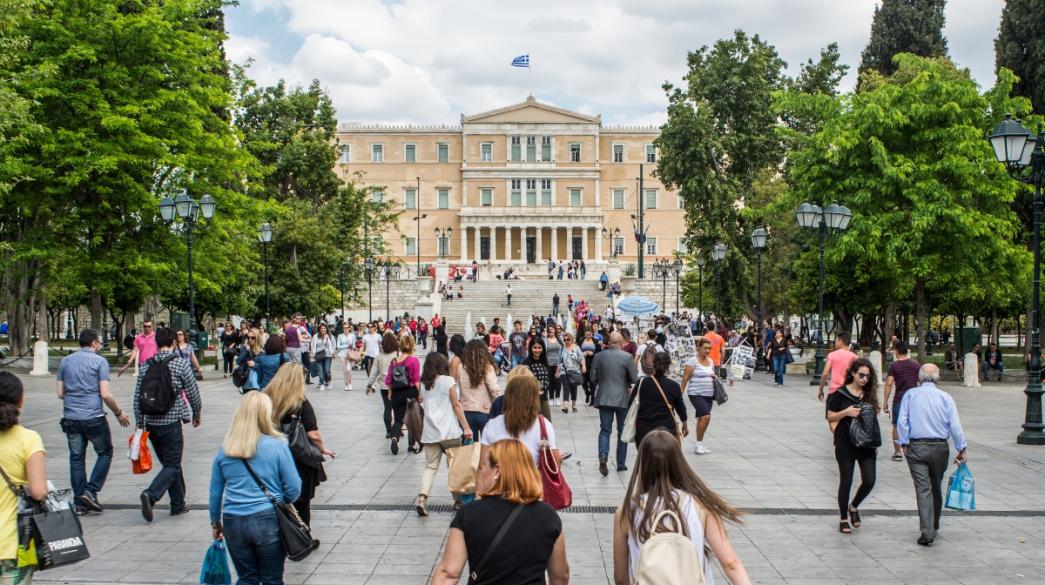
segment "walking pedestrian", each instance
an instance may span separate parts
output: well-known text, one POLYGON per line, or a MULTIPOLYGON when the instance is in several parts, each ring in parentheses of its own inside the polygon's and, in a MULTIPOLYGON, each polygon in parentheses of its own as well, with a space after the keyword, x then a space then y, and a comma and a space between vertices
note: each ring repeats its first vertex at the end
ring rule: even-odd
MULTIPOLYGON (((162 467, 147 489, 140 493, 142 517, 149 522, 153 522, 153 505, 169 492, 171 516, 179 515, 188 512, 185 500, 186 490, 182 467, 184 444, 182 425, 191 421, 193 427, 199 427, 201 423, 202 400, 189 361, 173 355, 174 333, 168 328, 160 328, 155 335, 158 352, 152 359, 142 364, 134 393, 134 410, 136 427, 148 431, 150 443, 162 467), (141 403, 143 380, 153 381, 148 373, 151 368, 167 368, 169 372, 170 391, 174 396, 173 404, 161 415, 146 415, 141 412, 141 403)), ((165 376, 161 373, 153 377, 158 378, 157 384, 166 384, 165 376)))
POLYGON ((429 332, 429 326, 427 321, 422 317, 418 318, 418 340, 421 345, 423 349, 427 349, 427 340, 429 332))
POLYGON ((259 383, 258 373, 256 369, 257 359, 264 351, 261 341, 262 334, 260 329, 254 328, 249 330, 242 338, 237 363, 237 367, 246 367, 248 370, 247 382, 241 387, 243 392, 254 390, 260 390, 261 387, 259 383))
POLYGON ((919 374, 920 385, 907 391, 901 401, 897 425, 899 442, 904 452, 915 487, 921 534, 917 540, 918 545, 928 546, 932 544, 939 529, 939 522, 943 499, 941 484, 949 456, 948 437, 953 441, 957 454, 954 459, 955 464, 965 463, 967 444, 961 425, 956 405, 952 397, 937 387, 939 379, 939 369, 934 363, 921 366, 919 374))
MULTIPOLYGON (((403 335, 399 340, 399 354, 390 362, 385 378, 385 383, 393 414, 390 449, 393 455, 397 455, 408 401, 412 399, 419 401, 419 389, 421 373, 421 367, 419 359, 413 355, 414 347, 413 337, 403 335)), ((409 449, 413 450, 415 445, 408 445, 409 449)))
POLYGON ((433 338, 436 347, 436 351, 449 358, 448 337, 445 330, 445 320, 438 325, 439 326, 433 325, 433 338))
POLYGON ((828 385, 828 393, 832 393, 845 384, 845 376, 851 363, 857 358, 856 354, 849 350, 850 337, 847 332, 840 332, 836 334, 834 350, 827 355, 825 367, 820 379, 818 391, 818 400, 824 400, 824 386, 828 385))
POLYGON ((386 429, 386 439, 393 438, 392 425, 393 420, 391 398, 388 387, 385 383, 385 379, 389 366, 399 352, 399 339, 391 332, 387 332, 382 336, 381 351, 371 368, 368 379, 367 394, 377 391, 381 397, 383 405, 382 418, 383 425, 386 429))
POLYGON ((461 360, 461 366, 458 371, 458 382, 460 390, 460 398, 466 419, 473 434, 476 438, 480 437, 487 422, 491 404, 500 394, 496 371, 486 346, 481 339, 474 338, 466 343, 461 360))
POLYGON ((291 357, 281 336, 274 334, 268 336, 264 346, 264 353, 253 358, 254 364, 253 368, 256 372, 258 389, 264 390, 268 384, 275 376, 277 372, 284 364, 292 361, 291 357))
POLYGON ((861 526, 861 520, 858 508, 874 487, 876 480, 877 448, 856 448, 850 440, 850 432, 853 420, 860 415, 862 404, 871 404, 877 413, 880 408, 877 395, 877 376, 870 361, 859 357, 846 370, 845 386, 827 396, 827 420, 832 429, 834 440, 835 457, 839 468, 839 485, 837 498, 840 513, 839 532, 850 535, 853 529, 861 526), (851 502, 849 498, 854 477, 854 467, 858 464, 860 469, 861 484, 851 502))
POLYGON ((316 385, 317 390, 321 391, 329 388, 331 380, 331 362, 337 346, 334 338, 329 334, 327 324, 321 323, 318 327, 316 335, 311 338, 310 347, 309 351, 313 361, 316 365, 316 369, 318 380, 316 385))
POLYGON ((220 336, 220 341, 222 349, 223 365, 223 377, 227 378, 235 368, 235 361, 239 351, 239 346, 243 340, 239 331, 234 328, 231 321, 227 321, 220 336))
POLYGON ((88 511, 102 512, 103 508, 98 499, 98 495, 106 481, 113 457, 113 447, 111 433, 103 407, 103 402, 111 410, 121 426, 128 427, 131 419, 120 407, 110 390, 110 369, 108 361, 98 354, 102 345, 100 333, 93 329, 86 329, 79 334, 80 350, 63 358, 59 365, 57 377, 57 396, 63 403, 63 415, 60 425, 67 438, 69 450, 70 482, 73 488, 76 513, 82 514, 88 511), (93 447, 96 457, 89 482, 86 473, 86 454, 88 442, 93 447))
POLYGON ((766 346, 766 354, 769 358, 774 376, 774 386, 783 386, 786 367, 787 354, 789 349, 784 337, 782 330, 776 330, 774 337, 766 346))
MULTIPOLYGON (((272 401, 272 420, 285 435, 289 435, 289 427, 298 420, 303 427, 309 440, 322 455, 336 458, 336 453, 326 447, 319 430, 317 417, 313 407, 306 397, 302 373, 298 370, 301 366, 297 364, 292 364, 281 369, 264 392, 272 401)), ((294 456, 294 464, 301 481, 301 491, 297 499, 293 500, 293 505, 305 523, 310 526, 311 514, 311 502, 315 495, 316 488, 327 479, 322 463, 300 460, 294 456)))
POLYGON ((563 335, 564 343, 563 348, 560 354, 560 362, 559 375, 563 390, 562 413, 568 413, 572 405, 572 412, 577 412, 576 402, 578 393, 578 387, 584 383, 584 378, 587 371, 585 359, 580 347, 575 342, 574 336, 568 332, 563 335))
POLYGON ((507 301, 507 306, 510 307, 513 294, 513 292, 512 288, 510 284, 507 284, 505 289, 505 293, 507 301))
MULTIPOLYGON (((462 334, 454 334, 450 339, 448 343, 449 359, 449 375, 455 379, 460 384, 460 369, 466 345, 467 344, 462 334)), ((460 386, 458 386, 458 393, 460 396, 460 386)))
POLYGON ((151 319, 147 319, 143 321, 143 331, 134 338, 133 348, 127 362, 118 372, 117 377, 121 376, 130 365, 135 364, 138 370, 140 370, 140 366, 157 354, 157 348, 153 323, 151 319))
POLYGON ((714 403, 714 381, 717 377, 715 370, 715 365, 710 356, 712 349, 712 343, 705 337, 698 337, 695 343, 698 354, 685 363, 682 378, 681 385, 685 390, 694 409, 696 420, 696 443, 694 452, 699 455, 709 455, 711 451, 702 444, 711 419, 711 413, 714 403))
MULTIPOLYGON (((539 463, 539 455, 541 446, 542 422, 540 412, 540 384, 533 375, 514 376, 507 384, 503 399, 504 405, 503 412, 488 422, 480 439, 483 453, 481 460, 487 455, 491 446, 502 440, 513 439, 520 441, 530 450, 535 468, 539 463)), ((555 430, 550 421, 544 418, 543 425, 547 439, 547 443, 558 463, 562 462, 562 455, 557 446, 555 430)))
POLYGON ((374 361, 379 354, 383 338, 381 334, 377 333, 376 327, 373 323, 367 324, 367 333, 363 335, 362 340, 364 344, 364 356, 363 361, 368 375, 370 376, 374 361))
POLYGON ((653 372, 652 362, 653 356, 658 352, 664 351, 664 348, 656 341, 658 334, 655 329, 648 329, 646 336, 646 340, 640 345, 636 345, 636 349, 634 353, 634 359, 637 366, 637 375, 641 377, 653 372), (643 357, 647 351, 652 352, 644 360, 643 357))
POLYGON ((552 314, 557 317, 559 313, 560 299, 558 292, 555 292, 552 298, 552 314))
POLYGON ((452 461, 454 449, 462 444, 462 438, 466 440, 473 437, 458 396, 456 380, 449 375, 449 363, 445 356, 436 351, 426 356, 421 378, 421 385, 424 391, 424 421, 421 439, 426 460, 426 464, 415 508, 419 516, 428 516, 427 501, 442 459, 445 454, 448 468, 452 461))
POLYGON ((591 368, 595 354, 602 350, 602 343, 595 339, 594 334, 591 327, 586 327, 584 331, 584 336, 579 345, 584 359, 583 380, 583 387, 585 398, 585 404, 591 406, 596 390, 596 386, 592 383, 590 378, 591 368))
POLYGON ((191 365, 195 377, 198 380, 202 379, 202 370, 196 356, 196 349, 194 344, 189 341, 185 331, 179 329, 175 334, 175 343, 172 349, 174 354, 178 357, 187 360, 191 365))
POLYGON ((713 320, 709 325, 708 331, 704 338, 710 343, 710 349, 708 355, 712 362, 717 376, 723 359, 726 344, 723 335, 719 333, 715 322, 713 320))
POLYGON ((751 581, 743 564, 730 543, 724 521, 741 524, 741 513, 710 488, 684 459, 679 442, 672 433, 660 429, 652 431, 639 445, 636 471, 631 477, 623 503, 615 513, 613 544, 613 572, 616 585, 627 585, 635 582, 642 546, 661 528, 673 528, 690 539, 699 566, 703 567, 705 583, 714 584, 712 566, 706 555, 708 549, 717 558, 724 574, 732 585, 750 585, 751 581), (663 523, 656 524, 662 512, 671 512, 683 525, 677 527, 665 517, 663 523))
POLYGON ((343 373, 344 389, 346 392, 352 390, 352 370, 357 362, 354 358, 362 356, 355 350, 355 345, 356 337, 349 322, 342 322, 340 331, 335 339, 336 354, 343 373))
POLYGON ((569 581, 569 568, 562 522, 557 512, 542 500, 542 481, 528 449, 519 440, 505 439, 494 444, 481 459, 477 475, 478 500, 460 509, 452 521, 444 553, 432 580, 432 585, 455 585, 460 581, 466 561, 480 583, 519 584, 545 583, 546 573, 549 585, 566 585, 569 581), (497 550, 489 550, 495 540, 499 540, 497 550), (494 538, 504 527, 503 539, 494 538), (525 543, 525 546, 515 546, 511 543, 525 543))
POLYGON ((3 370, 0 374, 0 460, 3 464, 0 470, 9 489, 0 490, 0 548, 0 582, 12 585, 30 585, 35 567, 31 565, 25 567, 19 558, 19 503, 13 491, 20 486, 33 501, 43 501, 48 493, 45 459, 45 450, 41 437, 37 432, 24 427, 19 422, 19 417, 24 401, 24 387, 18 376, 3 370))
POLYGON ((516 319, 513 324, 513 330, 508 339, 511 361, 511 367, 514 368, 525 360, 527 356, 527 337, 523 330, 522 322, 516 319))
POLYGON ((244 396, 237 406, 228 432, 212 463, 208 506, 214 540, 224 538, 240 584, 283 584, 285 556, 275 509, 260 484, 275 498, 284 502, 292 502, 298 499, 301 489, 301 481, 295 468, 288 445, 273 421, 271 400, 262 392, 251 392, 244 396))
POLYGON ((529 345, 527 358, 521 364, 527 367, 531 372, 540 385, 540 409, 542 414, 546 419, 551 420, 551 411, 549 403, 549 394, 551 375, 551 370, 547 362, 544 340, 536 336, 529 345))
POLYGON ((909 357, 909 346, 905 340, 897 340, 894 344, 895 357, 888 367, 883 400, 883 410, 887 416, 891 414, 893 446, 894 450, 891 459, 895 461, 902 461, 902 453, 898 442, 897 419, 899 411, 899 406, 906 391, 919 385, 919 372, 922 365, 909 357), (895 388, 895 394, 891 391, 895 388))
POLYGON ((550 383, 550 390, 551 406, 561 406, 560 394, 561 390, 561 381, 559 378, 559 368, 563 344, 560 340, 559 335, 559 327, 553 324, 549 324, 546 329, 544 338, 546 354, 551 376, 550 383))
POLYGON ((301 326, 301 316, 296 314, 292 316, 291 321, 286 324, 284 328, 284 334, 286 350, 292 361, 299 363, 303 363, 302 350, 302 340, 300 336, 301 326))
POLYGON ((595 398, 595 406, 599 410, 600 426, 598 441, 599 471, 604 476, 608 475, 608 459, 612 426, 615 418, 617 426, 616 468, 618 472, 626 470, 627 444, 621 438, 630 398, 631 389, 637 378, 635 365, 630 355, 620 348, 624 338, 615 332, 610 335, 607 348, 596 355, 592 362, 591 380, 599 388, 595 398))
POLYGON ((640 400, 635 426, 635 445, 640 446, 644 437, 654 430, 660 428, 667 430, 677 437, 680 442, 688 433, 688 417, 680 385, 668 376, 672 361, 668 352, 657 352, 654 357, 654 375, 640 378, 630 393, 629 408, 634 400, 640 400), (676 427, 676 417, 682 424, 681 430, 676 427))

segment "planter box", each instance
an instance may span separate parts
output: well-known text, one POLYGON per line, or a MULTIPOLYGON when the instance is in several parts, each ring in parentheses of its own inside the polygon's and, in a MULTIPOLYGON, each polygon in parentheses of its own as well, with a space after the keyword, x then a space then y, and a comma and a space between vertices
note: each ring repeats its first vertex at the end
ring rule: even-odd
POLYGON ((621 289, 623 294, 630 294, 635 292, 636 284, 636 276, 628 276, 626 275, 621 277, 621 289))

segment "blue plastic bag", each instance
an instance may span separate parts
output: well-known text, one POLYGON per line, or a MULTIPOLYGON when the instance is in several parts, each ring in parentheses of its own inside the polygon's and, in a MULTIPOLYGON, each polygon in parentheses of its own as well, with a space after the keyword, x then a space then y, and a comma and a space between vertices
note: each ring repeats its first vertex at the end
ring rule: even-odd
POLYGON ((231 585, 231 577, 225 544, 223 540, 215 540, 208 549, 205 555, 199 579, 200 584, 205 585, 231 585))
POLYGON ((947 493, 945 501, 945 507, 949 509, 970 511, 976 509, 975 504, 975 484, 973 476, 965 463, 960 463, 956 471, 951 476, 949 480, 947 493))

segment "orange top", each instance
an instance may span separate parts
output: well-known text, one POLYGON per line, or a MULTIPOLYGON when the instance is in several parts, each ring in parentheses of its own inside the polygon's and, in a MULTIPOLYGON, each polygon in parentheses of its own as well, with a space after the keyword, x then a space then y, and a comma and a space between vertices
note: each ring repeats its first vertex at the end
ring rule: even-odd
POLYGON ((716 366, 720 366, 722 358, 722 350, 725 345, 725 341, 723 337, 716 332, 710 331, 704 336, 711 344, 711 349, 709 353, 709 356, 716 366))

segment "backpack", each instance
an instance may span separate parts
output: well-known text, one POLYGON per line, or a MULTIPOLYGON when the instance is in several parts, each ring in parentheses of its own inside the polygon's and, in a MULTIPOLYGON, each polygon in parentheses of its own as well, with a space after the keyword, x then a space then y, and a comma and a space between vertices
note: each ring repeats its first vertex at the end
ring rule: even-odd
POLYGON ((702 585, 706 583, 704 570, 693 547, 693 542, 683 533, 681 521, 676 513, 667 509, 657 515, 652 525, 655 531, 641 546, 636 567, 634 585, 702 585), (667 529, 660 523, 666 516, 674 522, 674 529, 667 529))
POLYGON ((139 404, 141 413, 145 415, 158 416, 167 412, 174 404, 177 396, 175 392, 169 364, 176 357, 172 354, 160 360, 154 357, 148 361, 149 367, 142 378, 139 395, 139 404))
POLYGON ((654 360, 656 352, 656 344, 647 341, 646 347, 640 358, 640 365, 642 372, 646 375, 653 375, 655 371, 654 364, 654 360))
POLYGON ((394 391, 405 390, 410 388, 409 375, 406 365, 405 360, 401 362, 392 362, 391 381, 390 389, 394 391))

